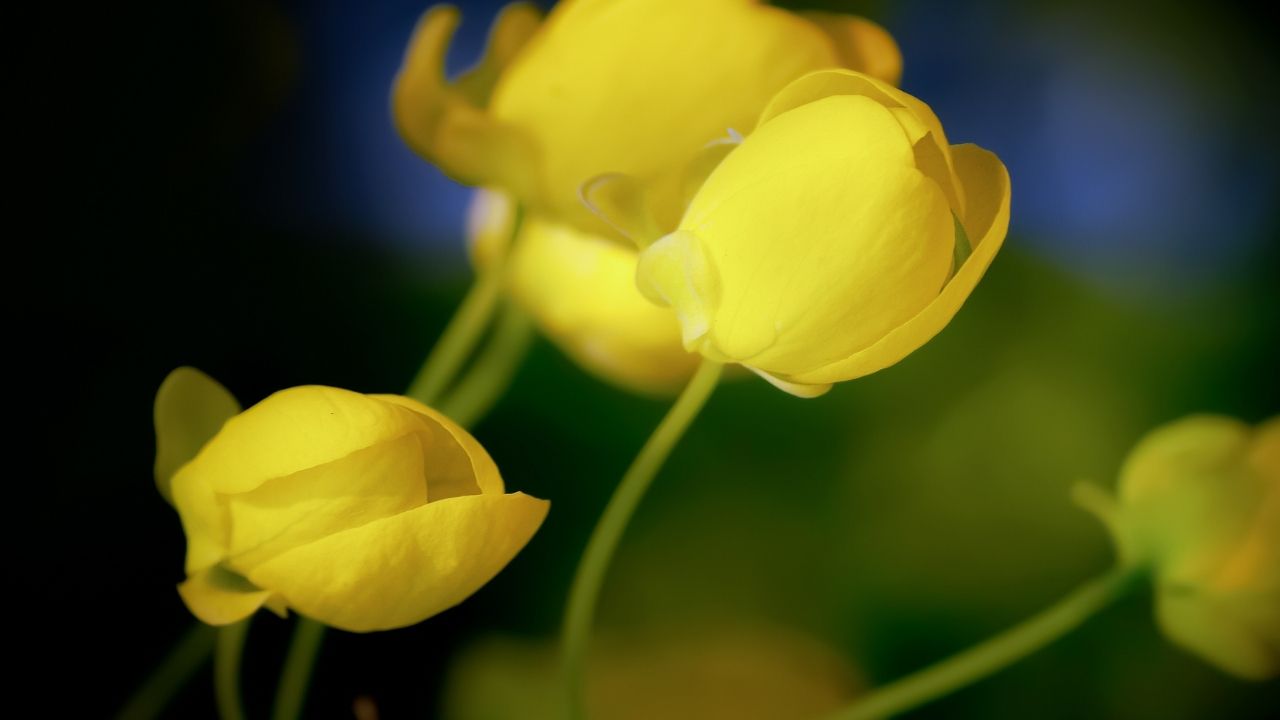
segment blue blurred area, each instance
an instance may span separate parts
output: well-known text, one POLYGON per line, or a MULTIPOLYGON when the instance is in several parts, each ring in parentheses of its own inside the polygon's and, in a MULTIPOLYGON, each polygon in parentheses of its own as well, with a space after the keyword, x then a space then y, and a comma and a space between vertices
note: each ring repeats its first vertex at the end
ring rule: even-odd
MULTIPOLYGON (((1210 280, 1246 260, 1272 229, 1276 176, 1276 146, 1258 141, 1258 118, 1271 108, 1250 106, 1266 99, 1233 96, 1218 74, 1231 66, 1222 56, 1241 52, 1241 47, 1214 47, 1210 33, 1194 34, 1194 49, 1177 25, 1112 17, 1097 4, 1052 9, 1051 5, 1013 7, 1003 2, 946 3, 910 1, 899 4, 885 21, 901 43, 906 61, 903 87, 929 102, 945 124, 952 142, 974 142, 998 153, 1009 167, 1014 185, 1012 234, 1016 242, 1108 284, 1133 283, 1152 289, 1175 287, 1188 280, 1210 280), (1171 54, 1164 46, 1183 42, 1183 55, 1171 54)), ((1248 46, 1248 37, 1233 36, 1234 41, 1248 46)), ((1211 25, 1216 19, 1211 12, 1201 19, 1211 25)))
MULTIPOLYGON (((905 88, 932 104, 954 142, 974 142, 997 152, 1009 166, 1014 182, 1013 243, 1106 284, 1131 289, 1164 291, 1222 279, 1248 259, 1273 229, 1277 149, 1259 140, 1258 115, 1271 109, 1250 108, 1253 98, 1217 78, 1252 40, 1237 33, 1178 40, 1183 24, 1111 16, 1103 4, 1015 4, 998 0, 958 3, 905 0, 888 4, 880 20, 897 36, 906 57, 905 88), (1166 49, 1182 41, 1179 53, 1166 49)), ((253 155, 254 202, 271 220, 308 233, 346 234, 387 244, 400 251, 461 262, 464 209, 468 193, 409 151, 398 138, 389 118, 388 93, 410 33, 426 2, 399 0, 371 5, 350 0, 286 7, 298 37, 300 74, 284 112, 253 155)), ((490 21, 504 2, 464 2, 464 18, 449 59, 452 72, 465 68, 480 55, 490 21)))
MULTIPOLYGON (((409 150, 394 131, 389 108, 390 89, 416 21, 431 3, 418 0, 396 0, 372 4, 346 0, 318 3, 295 3, 284 9, 294 26, 301 55, 298 82, 284 112, 262 140, 261 152, 254 154, 253 202, 271 219, 307 233, 346 234, 387 243, 408 252, 453 256, 460 262, 464 224, 464 208, 470 193, 409 150)), ((481 56, 491 20, 506 2, 485 0, 463 4, 463 18, 447 60, 451 74, 464 70, 481 56)))

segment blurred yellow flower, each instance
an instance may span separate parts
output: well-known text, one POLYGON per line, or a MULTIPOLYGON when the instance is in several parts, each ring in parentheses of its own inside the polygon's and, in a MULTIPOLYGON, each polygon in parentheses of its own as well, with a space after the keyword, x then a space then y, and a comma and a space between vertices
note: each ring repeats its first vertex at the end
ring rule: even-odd
MULTIPOLYGON (((605 633, 595 647, 587 691, 588 717, 604 720, 777 720, 823 717, 854 699, 861 685, 856 671, 835 650, 812 637, 788 629, 752 621, 729 625, 722 622, 681 631, 622 635, 605 633)), ((557 684, 556 648, 551 644, 494 637, 473 645, 456 659, 448 676, 444 717, 448 720, 482 720, 505 718, 528 720, 558 720, 564 717, 563 699, 557 684)))
POLYGON ((1082 501, 1102 518, 1113 534, 1124 565, 1152 570, 1157 588, 1157 614, 1161 628, 1169 638, 1229 672, 1245 678, 1264 679, 1280 675, 1280 418, 1271 419, 1256 429, 1227 416, 1198 415, 1165 425, 1148 434, 1129 455, 1120 473, 1118 498, 1112 500, 1094 487, 1081 493, 1082 501))
POLYGON ((497 574, 529 540, 546 515, 549 503, 520 493, 507 494, 496 466, 475 439, 447 418, 411 399, 389 395, 365 395, 331 387, 307 386, 280 391, 242 413, 225 389, 196 369, 179 368, 164 382, 156 398, 158 477, 161 487, 169 487, 187 537, 186 579, 178 589, 191 612, 207 624, 225 625, 245 618, 264 605, 282 615, 287 607, 330 626, 356 632, 405 627, 458 604, 497 574), (210 413, 193 422, 194 411, 201 407, 210 413), (179 460, 178 447, 195 455, 179 460))
MULTIPOLYGON (((534 215, 525 219, 507 259, 508 293, 530 314, 543 333, 587 371, 622 388, 644 393, 668 393, 681 387, 697 368, 700 357, 685 350, 681 342, 679 324, 672 310, 654 305, 636 290, 634 279, 638 254, 637 249, 534 215)), ((477 265, 486 265, 504 250, 497 247, 509 240, 514 205, 509 196, 495 191, 479 190, 472 203, 469 228, 473 258, 477 265)))
POLYGON ((747 129, 771 95, 806 71, 847 66, 896 83, 902 61, 895 42, 882 28, 858 17, 828 13, 795 14, 752 0, 564 0, 540 26, 536 11, 526 4, 509 5, 494 23, 489 48, 480 66, 449 84, 443 74, 443 58, 459 16, 455 9, 441 5, 428 10, 416 30, 393 92, 393 110, 401 134, 414 149, 463 183, 501 188, 536 212, 590 231, 608 234, 611 230, 582 207, 578 190, 585 181, 605 173, 623 173, 638 179, 653 191, 656 215, 666 228, 674 225, 684 207, 682 180, 686 167, 704 146, 734 128, 747 129))
MULTIPOLYGON (((643 245, 638 274, 640 289, 656 302, 672 306, 680 318, 685 347, 715 361, 742 364, 785 390, 804 397, 822 394, 834 382, 859 377, 890 366, 929 340, 947 324, 979 281, 1004 239, 1009 217, 1010 186, 1006 169, 996 156, 973 145, 949 146, 939 121, 924 103, 886 83, 855 72, 836 70, 812 73, 786 86, 767 106, 755 131, 725 156, 696 193, 676 231, 661 238, 635 238, 643 245)), ((636 221, 623 216, 615 225, 636 226, 636 221)), ((597 208, 608 217, 612 205, 597 208)))

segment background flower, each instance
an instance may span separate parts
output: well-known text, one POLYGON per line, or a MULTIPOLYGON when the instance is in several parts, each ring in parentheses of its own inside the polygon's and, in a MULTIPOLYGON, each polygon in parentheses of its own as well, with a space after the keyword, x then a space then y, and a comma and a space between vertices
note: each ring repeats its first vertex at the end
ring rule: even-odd
POLYGON ((1124 462, 1115 499, 1093 486, 1082 486, 1080 497, 1110 529, 1123 563, 1151 571, 1156 587, 1158 620, 1166 636, 1232 674, 1261 681, 1280 674, 1280 419, 1272 419, 1255 428, 1226 416, 1196 415, 1161 426, 1142 439, 1124 462))

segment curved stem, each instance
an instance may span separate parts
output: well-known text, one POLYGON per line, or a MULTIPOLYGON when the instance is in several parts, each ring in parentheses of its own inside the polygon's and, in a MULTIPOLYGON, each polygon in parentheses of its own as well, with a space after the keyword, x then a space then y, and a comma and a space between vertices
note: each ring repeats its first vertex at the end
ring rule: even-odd
POLYGON ((720 364, 705 359, 694 376, 638 454, 616 489, 593 531, 576 572, 570 591, 562 633, 562 648, 569 717, 584 718, 583 675, 587 647, 597 601, 608 566, 630 519, 654 478, 675 445, 701 409, 716 386, 723 368, 720 364))
POLYGON ((244 647, 251 617, 236 623, 219 628, 217 632, 214 660, 214 677, 215 697, 218 714, 221 720, 244 720, 245 716, 241 702, 240 687, 240 670, 244 647))
POLYGON ((508 302, 501 311, 492 335, 467 372, 457 383, 453 390, 439 402, 439 410, 463 427, 470 427, 489 411, 509 386, 522 361, 527 354, 533 339, 533 327, 529 317, 512 302, 508 302))
POLYGON ((1137 574, 1133 568, 1120 567, 1083 585, 1052 606, 1020 624, 950 658, 876 690, 845 709, 829 716, 827 720, 879 720, 923 705, 982 679, 1022 659, 1065 635, 1126 592, 1137 574))
POLYGON ((197 671, 208 659, 213 650, 217 633, 216 629, 201 622, 196 622, 186 632, 149 678, 135 693, 117 715, 118 720, 150 720, 159 716, 164 709, 197 671))
POLYGON ((294 720, 300 716, 304 705, 312 671, 326 627, 317 621, 299 615, 280 680, 272 716, 273 720, 294 720))
MULTIPOLYGON (((422 366, 405 394, 429 405, 435 405, 452 382, 488 326, 502 293, 505 276, 505 252, 483 269, 422 366)), ((518 343, 520 328, 515 326, 522 317, 508 319, 509 313, 504 313, 503 324, 499 327, 491 344, 498 343, 500 347, 486 350, 480 361, 488 363, 470 374, 454 394, 467 416, 464 421, 447 412, 464 427, 477 420, 486 412, 506 385, 523 355, 522 346, 527 347, 528 339, 518 343)), ((299 616, 278 689, 272 718, 276 720, 295 720, 302 711, 315 660, 324 635, 325 626, 313 620, 299 616)), ((523 208, 517 204, 514 212, 507 249, 517 240, 523 222, 523 208)))
MULTIPOLYGON (((505 279, 505 255, 496 258, 480 272, 471 288, 426 359, 406 394, 428 405, 434 404, 448 387, 486 329, 501 295, 505 279)), ((517 237, 523 223, 522 207, 516 206, 511 229, 512 243, 517 237)))

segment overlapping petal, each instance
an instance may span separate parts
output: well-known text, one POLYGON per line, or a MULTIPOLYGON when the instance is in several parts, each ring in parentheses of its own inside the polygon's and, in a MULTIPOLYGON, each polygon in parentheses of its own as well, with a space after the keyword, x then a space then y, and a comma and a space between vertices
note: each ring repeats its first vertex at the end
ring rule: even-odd
POLYGON ((256 585, 278 592, 295 610, 336 627, 359 632, 407 626, 456 605, 493 578, 530 539, 546 515, 549 503, 520 493, 507 494, 484 494, 449 498, 299 546, 249 569, 246 577, 256 585))
MULTIPOLYGON (((187 577, 178 590, 195 616, 212 625, 237 622, 264 605, 281 614, 291 607, 330 625, 356 631, 396 627, 423 619, 464 599, 500 570, 530 538, 546 514, 548 503, 520 494, 505 494, 503 481, 491 458, 472 436, 448 418, 412 399, 390 395, 364 395, 330 387, 310 386, 281 391, 227 421, 173 477, 173 498, 188 538, 187 577)), ((182 370, 162 391, 158 404, 172 403, 175 388, 212 381, 182 370)), ((157 418, 173 415, 158 409, 157 418)))

